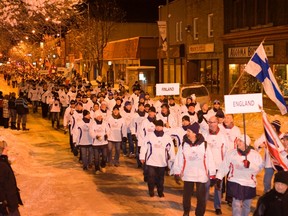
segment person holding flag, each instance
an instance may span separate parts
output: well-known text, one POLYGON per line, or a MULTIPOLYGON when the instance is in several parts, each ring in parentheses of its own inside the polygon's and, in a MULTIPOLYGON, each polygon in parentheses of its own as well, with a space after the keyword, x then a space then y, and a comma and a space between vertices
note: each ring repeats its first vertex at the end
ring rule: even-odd
MULTIPOLYGON (((272 163, 268 148, 267 143, 266 135, 264 132, 254 143, 255 150, 260 151, 261 149, 265 149, 264 160, 265 165, 265 169, 263 181, 264 187, 264 193, 268 192, 271 188, 271 183, 274 172, 273 164, 272 163)), ((271 122, 271 125, 273 129, 277 134, 281 140, 284 134, 280 131, 281 127, 281 123, 279 120, 275 120, 271 122)))

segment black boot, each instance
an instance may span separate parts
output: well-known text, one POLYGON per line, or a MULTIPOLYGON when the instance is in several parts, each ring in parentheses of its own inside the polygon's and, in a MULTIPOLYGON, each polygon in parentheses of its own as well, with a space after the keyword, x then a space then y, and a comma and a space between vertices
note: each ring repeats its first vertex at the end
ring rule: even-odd
POLYGON ((26 124, 22 124, 22 130, 24 131, 28 131, 30 129, 26 128, 26 124))
POLYGON ((54 128, 54 121, 52 121, 52 128, 54 128))
POLYGON ((11 125, 11 129, 13 130, 18 129, 16 127, 16 123, 14 122, 12 122, 11 125))
POLYGON ((20 123, 17 123, 17 130, 20 130, 20 123))

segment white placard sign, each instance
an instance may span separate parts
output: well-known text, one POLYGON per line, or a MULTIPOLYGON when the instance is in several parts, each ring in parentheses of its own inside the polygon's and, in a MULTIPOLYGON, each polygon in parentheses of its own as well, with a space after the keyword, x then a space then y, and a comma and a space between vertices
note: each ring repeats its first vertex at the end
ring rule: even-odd
POLYGON ((248 113, 261 112, 259 106, 263 107, 263 104, 262 93, 256 93, 254 94, 244 94, 230 95, 226 95, 224 96, 225 106, 225 113, 229 114, 242 113, 248 113))
POLYGON ((164 83, 160 84, 156 84, 156 94, 157 96, 164 95, 179 95, 180 84, 178 83, 164 83))

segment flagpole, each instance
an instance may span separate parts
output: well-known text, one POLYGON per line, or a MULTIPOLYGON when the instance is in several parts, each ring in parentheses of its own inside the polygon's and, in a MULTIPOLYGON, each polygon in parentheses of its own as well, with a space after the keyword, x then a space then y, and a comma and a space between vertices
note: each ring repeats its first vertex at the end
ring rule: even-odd
POLYGON ((234 84, 232 88, 229 93, 229 95, 232 93, 238 83, 242 77, 244 73, 244 71, 243 71, 238 78, 234 84))
MULTIPOLYGON (((246 142, 246 128, 245 117, 245 113, 242 114, 243 118, 243 123, 244 137, 245 151, 246 152, 247 147, 246 142)), ((245 153, 245 160, 247 160, 247 154, 245 153)))

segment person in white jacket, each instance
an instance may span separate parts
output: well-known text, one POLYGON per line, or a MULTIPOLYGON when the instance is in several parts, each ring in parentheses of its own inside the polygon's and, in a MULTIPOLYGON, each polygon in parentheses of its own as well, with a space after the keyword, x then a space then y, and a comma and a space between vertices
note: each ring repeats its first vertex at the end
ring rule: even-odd
POLYGON ((188 126, 191 125, 191 124, 189 116, 185 115, 182 118, 182 126, 177 128, 169 129, 168 134, 175 140, 174 142, 177 147, 181 146, 183 142, 183 137, 186 135, 188 126))
POLYGON ((288 168, 288 133, 285 133, 282 138, 281 140, 283 144, 284 150, 280 152, 282 158, 284 163, 285 163, 288 168))
MULTIPOLYGON (((215 164, 216 171, 218 170, 221 163, 223 161, 228 149, 227 141, 226 138, 225 134, 221 131, 218 125, 218 120, 216 116, 213 116, 208 119, 207 124, 208 122, 208 131, 204 136, 207 143, 211 150, 213 156, 213 160, 215 164)), ((221 186, 221 190, 217 190, 215 186, 214 191, 214 206, 216 215, 218 215, 222 214, 221 206, 222 188, 221 186)), ((207 188, 207 199, 209 196, 209 188, 207 188)), ((221 185, 222 187, 222 183, 221 181, 221 185)))
MULTIPOLYGON (((127 132, 127 134, 122 135, 126 137, 127 137, 129 148, 129 157, 131 158, 135 157, 134 143, 132 139, 132 136, 130 128, 131 123, 134 115, 134 111, 132 109, 132 105, 130 101, 126 101, 122 110, 120 110, 120 114, 123 118, 126 124, 127 132)), ((122 148, 123 154, 124 156, 128 156, 127 147, 126 142, 122 142, 122 148)))
POLYGON ((60 115, 61 107, 60 103, 59 94, 57 92, 53 92, 53 96, 49 99, 50 109, 52 125, 52 128, 54 128, 55 121, 56 121, 57 127, 58 130, 60 127, 60 115))
POLYGON ((107 121, 108 127, 108 161, 109 165, 112 165, 112 162, 116 167, 120 166, 119 158, 120 156, 120 148, 121 142, 126 142, 127 140, 127 128, 126 123, 124 119, 120 114, 119 109, 116 105, 112 110, 112 115, 108 117, 107 121), (112 159, 112 152, 113 148, 115 148, 115 152, 113 160, 112 159))
POLYGON ((70 106, 66 109, 64 114, 63 121, 64 133, 65 135, 68 131, 69 133, 69 142, 71 150, 72 153, 74 148, 73 141, 73 140, 71 132, 71 128, 72 118, 70 113, 74 112, 76 104, 77 103, 73 100, 70 101, 70 106))
MULTIPOLYGON (((269 152, 267 148, 267 143, 265 134, 263 133, 256 141, 255 139, 254 146, 255 150, 260 151, 261 151, 263 148, 265 152, 264 155, 264 164, 265 162, 264 175, 263 181, 264 187, 264 193, 268 192, 271 188, 271 184, 272 178, 274 174, 274 168, 273 168, 269 152)), ((284 134, 280 131, 281 127, 281 123, 279 120, 275 120, 271 122, 271 125, 272 127, 278 135, 280 139, 282 138, 284 134)))
POLYGON ((108 138, 107 134, 108 132, 108 128, 106 122, 103 121, 103 117, 100 115, 96 116, 91 120, 91 124, 89 128, 89 133, 92 138, 92 153, 94 156, 95 174, 98 174, 100 171, 104 173, 106 172, 106 163, 107 159, 108 143, 108 138), (102 157, 101 162, 100 164, 100 156, 102 157))
POLYGON ((90 112, 87 110, 83 110, 83 116, 82 120, 78 121, 76 125, 75 137, 73 136, 74 141, 75 139, 75 145, 80 147, 82 161, 83 163, 83 170, 88 170, 89 160, 91 150, 92 146, 92 138, 89 132, 90 120, 91 122, 90 112))
POLYGON ((248 216, 250 212, 250 208, 252 199, 256 196, 256 187, 257 181, 256 177, 258 173, 262 170, 264 166, 262 158, 260 154, 249 146, 251 141, 249 136, 242 134, 236 141, 237 148, 232 150, 227 153, 219 167, 216 176, 216 187, 220 190, 221 180, 228 172, 227 194, 233 197, 232 206, 232 214, 236 216, 248 216))
POLYGON ((206 209, 206 185, 210 178, 215 178, 215 174, 216 172, 212 154, 209 146, 205 141, 203 135, 199 133, 200 125, 196 122, 188 126, 186 134, 183 139, 183 143, 179 146, 178 150, 172 170, 171 174, 174 174, 175 179, 178 185, 181 178, 184 182, 183 199, 183 204, 184 216, 188 216, 190 212, 191 206, 191 199, 194 189, 194 185, 196 185, 196 194, 197 202, 195 215, 200 216, 204 216, 206 209))
POLYGON ((148 189, 150 197, 154 197, 154 189, 156 185, 159 198, 160 197, 164 197, 164 181, 165 169, 169 164, 169 163, 174 161, 175 157, 175 154, 173 142, 170 136, 166 135, 163 130, 164 124, 162 120, 158 120, 154 122, 155 126, 155 132, 148 134, 140 151, 140 160, 143 164, 146 163, 148 174, 147 185, 148 183, 148 189))
POLYGON ((139 159, 140 150, 141 146, 138 145, 138 140, 141 140, 140 135, 140 130, 143 120, 147 118, 148 114, 145 111, 144 107, 144 103, 139 103, 138 108, 139 109, 135 112, 130 125, 131 135, 132 133, 132 139, 135 143, 136 147, 136 157, 138 169, 142 167, 142 164, 140 160, 139 159))
POLYGON ((165 103, 161 105, 161 108, 159 113, 157 113, 156 117, 159 121, 160 118, 164 123, 164 127, 169 128, 175 128, 179 125, 177 125, 177 121, 174 115, 170 113, 169 106, 169 105, 165 103))

